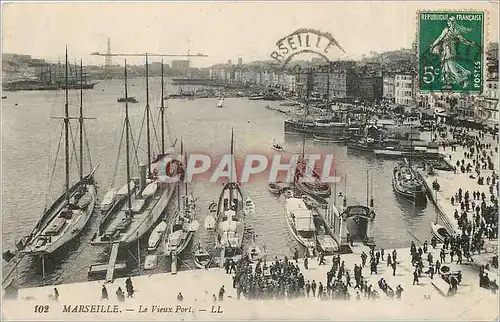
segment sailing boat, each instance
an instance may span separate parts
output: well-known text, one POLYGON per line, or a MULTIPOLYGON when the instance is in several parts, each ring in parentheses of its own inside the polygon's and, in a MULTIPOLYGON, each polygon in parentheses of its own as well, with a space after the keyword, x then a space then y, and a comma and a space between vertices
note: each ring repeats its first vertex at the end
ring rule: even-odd
POLYGON ((224 97, 220 97, 222 98, 220 99, 218 104, 217 105, 218 108, 222 108, 223 107, 224 97))
MULTIPOLYGON (((244 200, 240 185, 234 180, 234 176, 236 169, 232 168, 233 161, 231 161, 230 178, 229 182, 225 184, 220 194, 217 208, 216 229, 216 244, 219 248, 221 253, 219 265, 223 265, 225 259, 231 259, 237 262, 242 256, 242 250, 241 248, 244 235, 245 222, 244 221, 244 200)), ((231 157, 234 161, 234 137, 232 130, 231 141, 231 157)))
MULTIPOLYGON (((165 241, 164 239, 165 246, 164 250, 166 255, 169 256, 180 255, 191 241, 199 225, 198 221, 194 220, 196 213, 196 199, 191 195, 187 195, 187 182, 185 191, 186 195, 183 197, 182 206, 180 200, 180 185, 177 186, 178 206, 175 216, 165 235, 165 241)), ((181 155, 182 153, 182 143, 181 141, 181 155)))
MULTIPOLYGON (((149 124, 150 124, 149 109, 148 59, 146 54, 146 103, 147 153, 149 168, 147 172, 146 165, 139 165, 139 178, 131 179, 130 154, 130 126, 128 110, 128 101, 125 101, 125 118, 124 125, 125 129, 127 182, 117 194, 120 199, 109 210, 103 213, 98 232, 90 242, 94 245, 108 245, 112 243, 129 244, 139 239, 157 223, 167 207, 180 178, 181 168, 177 167, 165 175, 162 171, 171 170, 170 164, 181 164, 178 160, 171 158, 169 153, 164 152, 164 137, 163 128, 164 117, 162 108, 162 153, 152 163, 150 160, 151 152, 149 124), (165 159, 170 158, 169 164, 165 159)), ((128 98, 127 73, 127 68, 125 65, 125 98, 128 98)), ((164 101, 162 98, 162 106, 164 101)))
MULTIPOLYGON (((315 169, 311 169, 312 178, 305 178, 305 176, 308 165, 304 158, 305 152, 305 134, 303 134, 302 151, 302 157, 297 164, 294 179, 294 186, 301 192, 310 195, 314 197, 325 198, 329 197, 331 194, 331 190, 330 186, 326 183, 320 181, 320 176, 319 172, 315 169)), ((312 76, 311 73, 308 77, 307 96, 306 100, 305 113, 304 115, 308 114, 308 109, 309 97, 311 89, 310 83, 312 83, 312 76)), ((304 117, 305 122, 305 116, 304 117)))
POLYGON ((65 142, 65 192, 45 211, 30 235, 24 238, 18 245, 22 253, 32 255, 41 255, 43 260, 44 254, 50 254, 74 238, 79 235, 88 222, 93 212, 96 199, 96 187, 94 178, 94 174, 97 167, 91 170, 89 174, 83 176, 83 137, 84 133, 83 124, 83 93, 80 89, 79 141, 80 141, 79 176, 79 181, 70 187, 70 146, 69 137, 70 125, 68 91, 68 56, 66 47, 66 57, 65 114, 63 118, 64 122, 65 142))

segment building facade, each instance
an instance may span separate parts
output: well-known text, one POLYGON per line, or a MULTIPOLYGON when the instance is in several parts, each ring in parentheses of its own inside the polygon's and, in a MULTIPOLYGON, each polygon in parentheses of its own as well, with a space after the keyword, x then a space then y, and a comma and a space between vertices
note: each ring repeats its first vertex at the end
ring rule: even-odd
POLYGON ((406 106, 410 106, 413 104, 415 96, 414 89, 414 76, 410 74, 396 74, 394 81, 394 93, 395 103, 401 105, 406 106))

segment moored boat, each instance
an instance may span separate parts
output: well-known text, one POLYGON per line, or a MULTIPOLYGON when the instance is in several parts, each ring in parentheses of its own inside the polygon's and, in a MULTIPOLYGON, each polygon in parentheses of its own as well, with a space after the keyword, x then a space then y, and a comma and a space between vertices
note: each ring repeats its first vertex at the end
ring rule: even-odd
MULTIPOLYGON (((231 167, 230 172, 231 174, 229 182, 225 184, 220 194, 218 204, 216 220, 216 244, 220 251, 220 260, 219 265, 222 265, 227 258, 237 262, 242 256, 242 245, 245 228, 245 221, 243 209, 244 207, 244 200, 240 185, 234 179, 237 170, 231 167)), ((234 156, 234 141, 232 132, 231 139, 231 156, 234 156)))
POLYGON ((196 267, 201 269, 205 269, 209 266, 212 261, 212 259, 210 255, 207 250, 203 247, 201 243, 199 243, 194 253, 194 262, 196 267))
MULTIPOLYGON (((125 113, 124 128, 126 148, 126 169, 127 183, 116 193, 123 196, 124 202, 118 204, 102 215, 98 233, 91 239, 91 244, 105 246, 115 243, 126 245, 136 241, 146 234, 160 219, 168 205, 175 189, 183 175, 183 168, 179 161, 172 158, 172 153, 164 150, 164 136, 162 132, 162 149, 160 154, 152 161, 150 151, 151 143, 148 134, 147 147, 148 152, 147 159, 147 165, 139 165, 139 178, 131 180, 130 140, 131 134, 128 109, 127 67, 125 66, 124 78, 125 96, 125 113), (166 169, 173 169, 173 165, 177 165, 174 170, 167 174, 166 169)), ((146 91, 149 92, 148 69, 148 64, 146 55, 146 91)), ((164 123, 164 104, 162 98, 162 105, 160 109, 161 123, 164 123)), ((147 132, 151 123, 148 112, 146 113, 147 132)), ((150 110, 148 98, 146 104, 146 111, 150 110)))
POLYGON ((427 200, 424 186, 417 177, 412 168, 408 165, 400 164, 395 167, 393 171, 393 179, 392 181, 394 189, 398 194, 408 199, 416 205, 422 205, 426 204, 427 200))
POLYGON ((449 241, 451 237, 451 235, 444 226, 441 225, 436 223, 431 223, 431 227, 432 233, 441 243, 444 243, 445 238, 448 238, 449 241))
POLYGON ((196 199, 189 195, 183 197, 182 205, 178 205, 178 209, 176 215, 167 231, 165 235, 165 244, 164 251, 166 256, 180 255, 191 241, 200 224, 195 219, 196 214, 196 199))
POLYGON ((312 254, 313 250, 316 246, 316 230, 312 213, 307 207, 302 199, 296 198, 290 198, 286 200, 285 217, 292 236, 312 254))
POLYGON ((153 230, 150 235, 148 242, 148 251, 152 251, 156 250, 167 228, 167 224, 165 221, 161 221, 153 230))
POLYGON ((279 181, 275 183, 269 183, 268 186, 269 191, 273 194, 280 194, 283 188, 280 181, 279 181))
MULTIPOLYGON (((50 254, 65 244, 79 235, 87 224, 93 213, 95 204, 97 197, 97 190, 94 176, 97 166, 86 175, 84 175, 83 157, 83 148, 84 132, 83 123, 84 119, 83 114, 83 93, 80 89, 80 107, 79 124, 80 148, 79 181, 70 186, 70 143, 69 139, 70 121, 68 105, 68 86, 65 87, 66 97, 64 113, 65 141, 65 187, 64 191, 56 201, 47 209, 43 213, 37 224, 29 236, 24 237, 17 245, 23 254, 34 255, 41 255, 50 254)), ((68 56, 66 51, 66 72, 68 69, 68 56)), ((68 78, 68 74, 66 73, 65 77, 67 86, 68 78)))
POLYGON ((247 197, 245 201, 245 204, 243 209, 244 213, 246 216, 253 215, 255 212, 255 205, 253 201, 248 197, 247 197))
POLYGON ((265 254, 265 251, 264 251, 257 245, 256 240, 255 233, 252 237, 252 242, 248 248, 246 254, 247 252, 247 257, 249 261, 253 263, 263 258, 265 254))

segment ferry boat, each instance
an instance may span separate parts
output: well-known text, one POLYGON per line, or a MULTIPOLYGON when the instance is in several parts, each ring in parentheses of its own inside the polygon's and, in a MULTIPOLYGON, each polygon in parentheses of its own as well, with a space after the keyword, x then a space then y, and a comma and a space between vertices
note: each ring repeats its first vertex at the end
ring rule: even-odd
POLYGON ((285 217, 292 236, 302 245, 308 250, 309 254, 313 254, 313 250, 316 246, 316 229, 312 212, 307 207, 302 199, 298 198, 290 198, 286 200, 285 217))
POLYGON ((393 171, 393 185, 395 192, 412 201, 416 205, 421 205, 426 204, 427 200, 424 186, 417 177, 413 169, 409 165, 405 164, 400 164, 395 167, 393 171))
MULTIPOLYGON (((94 210, 97 191, 94 176, 97 167, 91 170, 89 174, 84 176, 83 155, 80 155, 79 176, 79 181, 70 187, 70 151, 69 132, 68 89, 66 85, 66 95, 64 123, 65 129, 65 187, 64 191, 56 201, 47 209, 44 212, 29 236, 24 237, 17 245, 23 254, 32 255, 41 255, 43 260, 44 255, 52 253, 71 240, 78 236, 87 224, 94 210)), ((84 139, 83 122, 83 105, 80 103, 80 114, 79 116, 80 128, 79 134, 81 145, 84 139)), ((66 50, 66 71, 68 64, 68 56, 66 50)), ((81 102, 83 102, 83 93, 80 91, 81 102)), ((83 152, 83 144, 80 148, 80 154, 83 152)), ((68 76, 66 72, 66 83, 67 85, 68 76)))

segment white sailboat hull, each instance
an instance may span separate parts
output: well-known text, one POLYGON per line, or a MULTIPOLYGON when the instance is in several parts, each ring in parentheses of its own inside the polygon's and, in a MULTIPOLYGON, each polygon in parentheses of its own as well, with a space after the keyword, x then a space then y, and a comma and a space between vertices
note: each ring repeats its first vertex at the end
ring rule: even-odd
MULTIPOLYGON (((50 254, 79 235, 87 224, 94 210, 96 199, 96 189, 94 185, 86 185, 87 191, 84 197, 87 196, 90 200, 85 210, 81 211, 75 212, 71 220, 66 221, 66 225, 58 235, 51 237, 50 241, 42 245, 39 242, 40 239, 44 230, 41 231, 33 237, 31 242, 25 246, 25 247, 21 252, 25 254, 32 255, 50 254)), ((67 203, 66 202, 62 205, 61 210, 65 207, 67 203)))
POLYGON ((146 213, 141 214, 142 218, 137 218, 140 222, 136 226, 136 228, 129 232, 122 239, 122 243, 127 244, 132 243, 140 238, 157 222, 167 207, 170 201, 174 191, 175 186, 173 185, 166 188, 161 195, 158 200, 149 211, 146 211, 146 213))

